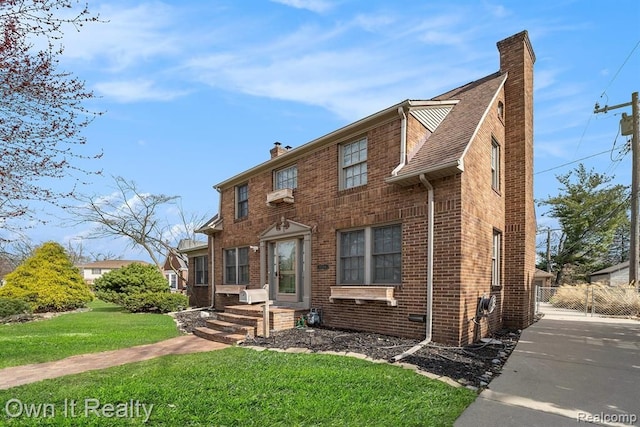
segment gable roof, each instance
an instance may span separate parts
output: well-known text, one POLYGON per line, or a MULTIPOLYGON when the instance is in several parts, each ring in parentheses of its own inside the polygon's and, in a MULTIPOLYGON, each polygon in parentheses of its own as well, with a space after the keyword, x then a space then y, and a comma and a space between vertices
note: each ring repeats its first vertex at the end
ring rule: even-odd
MULTIPOLYGON (((170 270, 184 270, 188 269, 188 261, 186 255, 172 250, 167 254, 165 261, 163 265, 163 270, 167 271, 170 270)), ((179 246, 177 250, 179 251, 179 246)))
POLYGON ((607 268, 591 273, 591 276, 605 274, 613 273, 629 268, 630 262, 629 264, 629 260, 624 262, 607 268))
POLYGON ((549 272, 539 269, 536 268, 534 275, 535 278, 551 278, 555 277, 555 275, 549 272))
POLYGON ((413 157, 395 176, 386 181, 391 182, 412 184, 417 181, 420 174, 424 174, 436 177, 464 171, 464 156, 469 146, 495 98, 504 84, 507 75, 497 72, 433 98, 433 101, 458 101, 446 115, 430 137, 426 140, 413 157))
MULTIPOLYGON (((462 172, 464 155, 489 108, 507 78, 507 73, 496 72, 428 100, 406 100, 343 127, 242 172, 213 186, 218 190, 242 183, 251 176, 264 170, 278 167, 332 143, 338 143, 389 121, 398 119, 400 109, 406 111, 418 120, 433 133, 407 164, 402 167, 395 176, 388 177, 386 182, 402 184, 411 184, 419 182, 419 176, 424 173, 431 177, 444 176, 462 172)), ((220 226, 220 219, 215 217, 195 232, 205 233, 212 232, 216 225, 220 226)))

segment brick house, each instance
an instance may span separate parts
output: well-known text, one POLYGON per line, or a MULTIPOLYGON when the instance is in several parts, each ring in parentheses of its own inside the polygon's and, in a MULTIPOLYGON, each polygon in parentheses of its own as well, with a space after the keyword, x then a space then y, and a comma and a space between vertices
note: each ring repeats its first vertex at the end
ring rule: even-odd
POLYGON ((188 268, 188 257, 183 253, 172 250, 168 252, 162 267, 162 271, 167 281, 172 292, 187 292, 188 268))
POLYGON ((210 301, 219 311, 238 304, 238 291, 268 283, 274 306, 304 310, 317 309, 325 326, 374 332, 460 345, 479 339, 492 329, 504 326, 524 329, 534 320, 535 235, 536 229, 533 195, 533 66, 535 58, 526 30, 497 43, 501 70, 428 100, 406 100, 293 149, 276 144, 271 150, 271 159, 214 186, 220 194, 220 212, 198 231, 208 236, 208 247, 198 255, 205 258, 209 270, 207 286, 198 287, 201 300, 210 301), (489 316, 478 317, 479 298, 495 296, 496 308, 489 316))

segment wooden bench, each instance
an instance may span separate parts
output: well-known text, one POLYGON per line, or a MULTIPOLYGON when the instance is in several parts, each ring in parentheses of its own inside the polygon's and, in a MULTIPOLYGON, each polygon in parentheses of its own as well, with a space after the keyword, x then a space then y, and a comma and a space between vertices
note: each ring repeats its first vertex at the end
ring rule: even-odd
POLYGON ((386 302, 388 306, 397 306, 397 301, 393 295, 395 287, 391 286, 330 286, 331 294, 329 300, 332 304, 336 300, 355 300, 355 304, 363 304, 368 301, 379 301, 386 302))

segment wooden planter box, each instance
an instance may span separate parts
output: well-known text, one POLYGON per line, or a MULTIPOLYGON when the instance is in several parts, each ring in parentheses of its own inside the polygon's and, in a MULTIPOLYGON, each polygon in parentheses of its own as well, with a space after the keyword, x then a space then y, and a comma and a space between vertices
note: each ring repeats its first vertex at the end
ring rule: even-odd
POLYGON ((239 295, 241 291, 245 290, 246 289, 246 285, 216 285, 215 288, 215 293, 217 294, 234 295, 239 295))
POLYGON ((363 304, 367 301, 381 301, 386 302, 388 306, 397 306, 397 301, 394 297, 394 286, 330 286, 331 294, 329 299, 332 303, 339 299, 346 300, 355 300, 356 304, 363 304))

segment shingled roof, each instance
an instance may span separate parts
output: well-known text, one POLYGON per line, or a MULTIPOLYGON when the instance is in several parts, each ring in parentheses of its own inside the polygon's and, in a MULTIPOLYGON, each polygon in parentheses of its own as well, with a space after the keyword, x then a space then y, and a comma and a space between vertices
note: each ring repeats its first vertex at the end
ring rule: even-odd
POLYGON ((404 182, 408 184, 413 182, 423 173, 431 177, 436 177, 450 174, 455 171, 459 172, 463 170, 464 155, 476 132, 492 103, 506 79, 507 75, 497 72, 433 98, 432 101, 458 101, 433 133, 423 144, 405 166, 400 170, 396 176, 388 179, 388 181, 402 184, 404 182))

